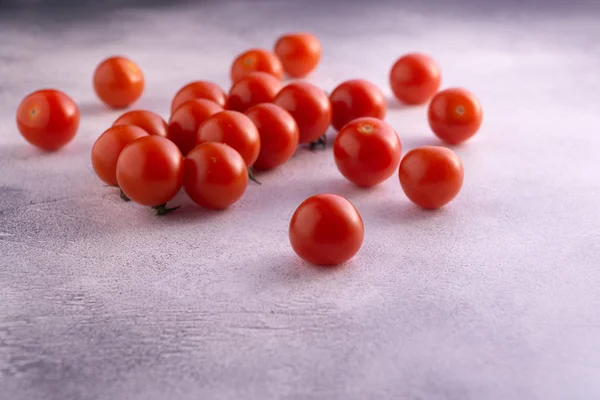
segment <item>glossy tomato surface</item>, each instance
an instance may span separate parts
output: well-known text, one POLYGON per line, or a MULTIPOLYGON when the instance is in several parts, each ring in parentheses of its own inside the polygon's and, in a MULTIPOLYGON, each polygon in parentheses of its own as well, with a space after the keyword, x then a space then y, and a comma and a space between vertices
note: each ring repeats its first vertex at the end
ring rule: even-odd
POLYGON ((179 106, 188 101, 201 98, 213 101, 222 107, 225 107, 227 99, 226 95, 219 85, 209 81, 195 81, 187 84, 180 89, 173 98, 171 105, 171 114, 173 114, 179 106))
POLYGON ((306 76, 316 68, 321 58, 321 44, 319 40, 315 35, 308 33, 291 33, 280 36, 274 45, 274 51, 280 60, 284 70, 290 77, 298 78, 306 76))
POLYGON ((244 112, 249 108, 257 104, 262 103, 272 102, 282 86, 281 81, 268 73, 260 72, 253 72, 241 78, 233 84, 228 96, 227 108, 234 111, 244 112))
POLYGON ((289 238, 293 249, 303 260, 316 265, 332 266, 341 264, 352 258, 359 250, 362 244, 364 236, 364 227, 362 219, 356 208, 347 200, 340 196, 332 194, 319 194, 310 197, 300 204, 292 216, 289 228, 289 238))
POLYGON ((203 207, 210 209, 224 209, 235 203, 243 196, 248 184, 248 172, 246 164, 238 152, 228 146, 221 143, 209 142, 198 145, 188 154, 185 160, 185 169, 184 188, 189 197, 196 203, 203 207))
POLYGON ((94 73, 93 82, 96 93, 103 102, 110 107, 118 109, 126 107, 133 103, 142 95, 144 88, 144 77, 140 68, 132 61, 124 57, 112 57, 105 60, 98 65, 94 73))
POLYGON ((177 146, 167 139, 159 136, 149 135, 137 139, 125 147, 118 157, 116 174, 118 186, 127 197, 138 204, 154 207, 164 205, 174 197, 182 186, 184 173, 184 159, 177 146))
POLYGON ((456 197, 462 187, 464 175, 463 166, 459 157, 450 149, 439 146, 424 146, 412 150, 405 155, 400 165, 399 172, 399 177, 402 188, 407 197, 415 204, 426 209, 434 209, 439 208, 447 204, 456 197))
POLYGON ((278 57, 273 53, 264 49, 251 49, 242 53, 236 57, 231 66, 230 75, 231 79, 234 83, 244 76, 245 76, 253 72, 264 72, 273 75, 279 80, 283 79, 283 67, 278 57))
POLYGON ((199 126, 212 115, 217 113, 223 111, 222 107, 212 101, 204 99, 197 99, 188 101, 179 107, 171 117, 168 124, 168 129, 167 138, 178 146, 183 155, 185 155, 196 146, 196 137, 199 126))
POLYGON ((137 139, 144 136, 148 136, 148 132, 139 127, 131 125, 118 125, 110 128, 103 133, 96 141, 92 148, 91 158, 93 168, 99 178, 108 185, 116 186, 118 185, 116 173, 118 157, 125 147, 137 139))
POLYGON ((330 100, 332 108, 332 124, 336 130, 340 130, 348 123, 358 118, 365 117, 371 117, 379 119, 384 119, 387 111, 387 105, 385 97, 382 91, 374 84, 365 80, 358 79, 345 81, 334 89, 330 96, 330 100))
POLYGON ((113 126, 124 125, 133 125, 144 129, 148 134, 165 137, 167 136, 168 126, 164 119, 154 112, 145 110, 135 110, 124 113, 113 123, 113 126))
POLYGON ((452 144, 459 144, 471 138, 479 129, 482 123, 483 113, 479 100, 470 92, 465 89, 459 88, 450 88, 436 94, 429 105, 428 116, 429 125, 436 136, 447 143, 452 144))
POLYGON ((290 113, 294 118, 299 128, 299 143, 310 143, 320 138, 327 130, 331 124, 332 116, 332 109, 329 99, 323 90, 312 84, 305 82, 295 82, 289 84, 282 89, 275 98, 273 102, 290 113))
POLYGON ((349 180, 358 186, 369 187, 381 183, 394 174, 400 162, 402 147, 396 131, 386 122, 376 118, 366 117, 354 120, 345 126, 338 134, 334 143, 334 155, 336 164, 341 173, 349 180))
POLYGON ((412 53, 400 57, 393 65, 389 75, 390 86, 396 98, 402 102, 409 105, 414 105, 425 104, 436 92, 439 89, 441 81, 441 72, 439 67, 435 61, 428 55, 417 53, 412 53))
POLYGON ((72 140, 77 132, 80 120, 80 112, 75 102, 68 96, 62 92, 51 89, 44 89, 29 94, 19 104, 16 115, 17 127, 24 138, 30 143, 46 151, 54 151, 64 146, 72 140))

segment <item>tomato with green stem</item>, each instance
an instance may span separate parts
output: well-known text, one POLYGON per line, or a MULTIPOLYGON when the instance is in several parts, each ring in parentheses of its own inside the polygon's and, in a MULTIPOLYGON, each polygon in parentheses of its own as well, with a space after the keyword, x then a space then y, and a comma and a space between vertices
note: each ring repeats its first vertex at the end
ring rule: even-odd
POLYGON ((142 95, 144 88, 144 77, 140 68, 131 60, 124 57, 110 57, 99 64, 94 73, 93 82, 95 91, 100 100, 110 107, 115 109, 124 108, 132 104, 142 95))
POLYGON ((143 129, 149 134, 165 137, 167 136, 168 126, 164 119, 154 112, 145 110, 135 110, 124 113, 113 123, 113 126, 126 125, 133 125, 143 129))
POLYGON ((195 147, 198 128, 203 122, 211 116, 219 112, 223 111, 223 108, 217 104, 207 99, 194 99, 186 102, 179 107, 171 117, 168 124, 168 129, 167 138, 178 146, 184 156, 195 147))
POLYGON ((348 123, 358 118, 367 117, 371 117, 384 120, 387 109, 386 99, 382 91, 374 84, 365 80, 359 79, 352 79, 344 82, 336 87, 330 95, 330 99, 332 110, 332 124, 336 130, 340 130, 348 123))
POLYGON ((391 88, 396 98, 403 103, 410 105, 418 105, 427 103, 440 87, 441 79, 441 74, 440 69, 436 62, 429 56, 421 53, 410 53, 399 58, 392 67, 389 74, 389 79, 391 88))
POLYGON ((281 81, 283 78, 283 69, 280 59, 273 53, 264 49, 251 49, 242 53, 235 58, 232 64, 230 72, 231 81, 234 83, 243 77, 253 72, 264 72, 272 75, 281 81))
POLYGON ((281 81, 268 73, 260 72, 253 72, 241 78, 233 84, 228 96, 227 105, 227 109, 235 111, 244 112, 249 108, 257 104, 272 102, 275 97, 281 88, 281 81))
POLYGON ((482 123, 483 114, 481 106, 479 101, 474 94, 465 89, 459 88, 451 88, 442 91, 436 94, 429 105, 428 114, 428 118, 429 124, 434 134, 444 141, 449 144, 459 144, 471 138, 479 129, 482 123))
POLYGON ((187 101, 201 98, 213 101, 224 108, 227 100, 227 96, 220 86, 212 82, 200 80, 191 82, 182 87, 176 94, 173 99, 171 105, 171 115, 175 112, 177 108, 187 101))
POLYGON ((274 48, 274 52, 280 60, 284 70, 290 77, 297 78, 306 76, 316 68, 321 58, 321 44, 319 40, 315 35, 309 33, 301 32, 299 33, 291 33, 283 35, 276 41, 274 48))

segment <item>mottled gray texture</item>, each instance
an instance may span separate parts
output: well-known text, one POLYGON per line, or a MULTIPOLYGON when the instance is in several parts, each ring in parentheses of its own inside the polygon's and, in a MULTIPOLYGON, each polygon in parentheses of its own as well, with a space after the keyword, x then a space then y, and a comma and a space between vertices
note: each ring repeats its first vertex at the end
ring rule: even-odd
MULTIPOLYGON (((558 12, 509 9, 486 12, 463 1, 464 8, 400 6, 328 5, 321 9, 289 3, 211 3, 195 8, 110 12, 78 21, 64 15, 57 22, 16 14, 0 21, 0 400, 360 399, 553 400, 600 398, 600 186, 599 47, 600 20, 595 13, 563 8, 558 12), (318 154, 302 151, 285 167, 261 177, 263 186, 251 185, 242 201, 225 213, 209 213, 193 207, 182 195, 172 203, 184 206, 170 217, 156 218, 147 209, 123 202, 95 177, 89 161, 91 144, 119 113, 105 110, 94 97, 90 82, 95 63, 109 54, 124 53, 136 60, 147 74, 147 91, 136 107, 154 109, 165 116, 176 88, 193 79, 212 79, 227 87, 231 57, 250 46, 270 46, 279 32, 302 29, 320 34, 326 52, 321 67, 310 79, 329 90, 344 78, 365 77, 382 86, 388 95, 387 71, 397 55, 417 49, 434 54, 444 69, 444 86, 465 85, 479 95, 485 109, 485 124, 474 141, 456 149, 464 161, 466 176, 463 191, 450 206, 437 212, 421 212, 405 199, 395 178, 372 190, 358 190, 343 180, 335 167, 330 150, 318 154), (347 196, 362 213, 366 229, 364 245, 357 257, 341 269, 322 270, 303 265, 288 246, 287 225, 294 208, 306 197, 317 192, 334 192, 347 196), (56 154, 42 154, 24 142, 15 128, 14 111, 23 94, 48 86, 61 88, 80 102, 82 126, 74 142, 56 154)), ((424 107, 404 109, 391 102, 389 117, 407 149, 438 142, 428 131, 424 107)))

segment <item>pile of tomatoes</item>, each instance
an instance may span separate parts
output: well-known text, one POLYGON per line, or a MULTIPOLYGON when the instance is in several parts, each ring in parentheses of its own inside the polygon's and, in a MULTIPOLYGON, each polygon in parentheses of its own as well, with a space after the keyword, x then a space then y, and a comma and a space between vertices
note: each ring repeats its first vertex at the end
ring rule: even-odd
MULTIPOLYGON (((394 128, 385 121, 387 102, 381 90, 373 83, 360 79, 343 82, 329 94, 313 84, 297 79, 286 85, 281 84, 284 77, 301 78, 313 71, 320 62, 322 49, 319 39, 308 32, 282 35, 276 42, 273 50, 251 49, 235 57, 230 70, 232 85, 228 93, 212 82, 197 81, 187 84, 176 93, 171 104, 171 116, 167 122, 154 112, 139 109, 124 113, 96 141, 91 152, 92 165, 99 178, 107 184, 119 188, 122 198, 151 208, 160 216, 177 209, 166 205, 182 189, 199 206, 209 209, 224 209, 239 201, 251 180, 256 181, 255 171, 277 168, 290 159, 301 144, 312 150, 326 146, 325 134, 331 125, 338 132, 332 150, 339 173, 357 186, 370 187, 385 181, 398 171, 399 181, 406 196, 415 204, 426 209, 440 208, 450 202, 460 191, 463 181, 463 163, 451 149, 439 146, 427 146, 413 149, 402 157, 402 144, 394 128)), ((401 56, 390 69, 389 82, 395 97, 406 105, 428 105, 428 119, 432 132, 448 144, 458 144, 472 137, 481 126, 482 112, 478 99, 466 89, 452 88, 440 91, 441 74, 438 65, 428 55, 414 53, 401 56)), ((303 201, 294 213, 289 226, 290 243, 295 252, 306 261, 320 265, 337 265, 350 259, 360 250, 364 235, 364 225, 359 212, 349 201, 335 194, 317 194, 303 201)), ((26 140, 44 150, 55 151, 70 142, 78 130, 80 115, 76 102, 58 90, 40 90, 25 97, 17 109, 17 126, 26 140)), ((100 63, 94 73, 94 89, 101 101, 111 108, 120 109, 132 105, 144 92, 144 75, 133 61, 123 57, 112 57, 100 63)))

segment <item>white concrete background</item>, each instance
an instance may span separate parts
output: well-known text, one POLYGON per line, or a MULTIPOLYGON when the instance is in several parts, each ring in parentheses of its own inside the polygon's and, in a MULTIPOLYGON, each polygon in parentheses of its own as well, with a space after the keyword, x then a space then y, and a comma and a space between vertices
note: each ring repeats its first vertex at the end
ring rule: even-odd
MULTIPOLYGON (((84 18, 57 14, 6 14, 0 21, 0 400, 358 399, 600 399, 600 157, 600 73, 600 18, 594 8, 487 7, 462 1, 459 6, 373 3, 290 3, 238 2, 105 12, 99 7, 84 18), (466 86, 480 97, 486 117, 478 137, 456 150, 463 159, 466 176, 463 190, 450 206, 437 212, 422 212, 407 202, 395 177, 373 190, 358 190, 345 181, 337 171, 330 150, 314 154, 303 150, 281 169, 262 176, 263 186, 250 185, 244 199, 225 213, 209 213, 196 208, 182 196, 172 203, 183 207, 169 217, 157 218, 144 208, 122 202, 112 189, 103 186, 90 167, 90 149, 95 139, 120 113, 103 109, 93 94, 90 77, 97 62, 109 55, 122 53, 137 61, 147 76, 147 91, 135 107, 152 109, 167 117, 170 100, 179 87, 192 79, 209 79, 228 87, 228 67, 235 54, 251 46, 270 47, 280 32, 310 30, 322 37, 324 60, 310 80, 330 90, 343 79, 362 77, 378 83, 390 95, 386 73, 396 57, 414 49, 432 54, 443 67, 443 86, 466 86), (301 200, 320 191, 345 195, 359 208, 365 222, 365 242, 357 257, 342 269, 320 270, 304 264, 293 254, 287 239, 288 220, 301 200), (13 121, 16 107, 25 94, 42 87, 59 87, 79 102, 83 120, 77 137, 69 146, 54 154, 41 154, 22 140, 13 121)), ((405 149, 438 142, 428 130, 425 107, 404 109, 391 102, 388 121, 396 127, 405 149)))

